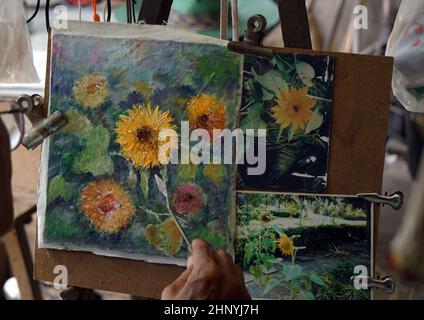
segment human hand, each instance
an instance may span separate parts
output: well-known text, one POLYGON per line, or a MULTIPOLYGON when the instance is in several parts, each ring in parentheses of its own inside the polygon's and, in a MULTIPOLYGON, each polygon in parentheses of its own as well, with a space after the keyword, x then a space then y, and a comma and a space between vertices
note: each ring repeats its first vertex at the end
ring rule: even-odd
POLYGON ((12 225, 13 219, 13 207, 11 185, 11 153, 10 149, 9 136, 7 130, 0 118, 0 201, 2 208, 0 214, 0 237, 6 233, 12 225))
POLYGON ((161 296, 162 300, 244 300, 251 299, 245 286, 241 269, 233 261, 230 255, 221 250, 217 251, 212 250, 206 241, 200 240, 194 240, 192 243, 192 256, 188 259, 187 268, 175 281, 164 289, 161 296))

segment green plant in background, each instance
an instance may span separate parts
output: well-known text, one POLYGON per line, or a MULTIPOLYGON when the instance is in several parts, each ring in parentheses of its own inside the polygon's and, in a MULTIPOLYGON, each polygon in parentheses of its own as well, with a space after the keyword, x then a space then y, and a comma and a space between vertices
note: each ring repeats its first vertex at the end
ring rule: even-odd
POLYGON ((293 199, 286 200, 284 203, 284 207, 286 210, 286 211, 290 213, 290 217, 293 218, 299 218, 301 215, 302 205, 300 201, 296 198, 291 198, 293 199))
MULTIPOLYGON (((339 220, 344 219, 360 220, 368 216, 363 203, 354 199, 330 197, 260 194, 261 198, 255 195, 255 206, 250 203, 250 194, 240 196, 245 219, 236 246, 237 258, 253 278, 254 282, 248 283, 249 290, 258 298, 273 298, 303 300, 319 299, 324 300, 354 299, 358 300, 369 299, 369 292, 355 290, 350 279, 353 274, 354 266, 360 264, 366 265, 369 260, 369 242, 365 241, 366 226, 339 220), (298 224, 290 215, 295 215, 295 212, 305 212, 311 211, 315 214, 329 218, 311 216, 306 225, 298 224), (260 216, 269 214, 271 219, 262 220, 260 216), (316 224, 309 225, 316 220, 316 224), (253 219, 246 218, 250 215, 253 219)), ((303 219, 303 213, 298 218, 303 219)))
POLYGON ((294 241, 300 236, 293 236, 289 237, 284 233, 279 234, 278 247, 284 257, 288 256, 291 260, 288 264, 282 262, 284 260, 276 261, 274 265, 279 270, 279 277, 268 278, 265 284, 263 294, 265 295, 272 290, 276 288, 282 289, 283 294, 281 296, 282 299, 299 300, 311 300, 315 299, 314 291, 315 287, 320 287, 325 286, 325 284, 321 277, 316 272, 308 272, 303 269, 301 265, 296 264, 296 256, 299 250, 305 250, 307 247, 298 247, 294 245, 294 241))
POLYGON ((249 234, 249 237, 245 243, 243 244, 244 260, 243 262, 245 266, 262 266, 269 270, 272 267, 275 261, 275 257, 274 254, 276 250, 277 246, 277 241, 275 229, 275 226, 264 225, 259 227, 253 232, 249 234))
POLYGON ((328 274, 324 280, 325 284, 317 297, 322 300, 370 300, 370 290, 357 290, 352 283, 351 278, 355 265, 351 262, 346 260, 338 263, 333 269, 328 272, 328 274))
POLYGON ((350 220, 363 220, 367 219, 367 213, 362 209, 358 208, 354 208, 353 205, 349 204, 347 205, 346 206, 345 211, 343 215, 344 218, 350 220))

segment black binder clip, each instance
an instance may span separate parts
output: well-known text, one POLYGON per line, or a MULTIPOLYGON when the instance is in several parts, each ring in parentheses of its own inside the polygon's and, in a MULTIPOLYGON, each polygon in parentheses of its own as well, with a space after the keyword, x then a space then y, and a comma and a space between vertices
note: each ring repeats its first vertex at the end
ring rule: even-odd
POLYGON ((272 58, 274 54, 272 49, 263 47, 261 45, 264 35, 264 31, 266 30, 267 22, 265 17, 259 14, 253 16, 248 19, 247 26, 246 36, 242 42, 230 41, 227 46, 229 50, 240 54, 247 55, 254 55, 272 58))
POLYGON ((388 205, 397 211, 401 209, 404 204, 404 195, 402 192, 398 191, 390 195, 381 195, 377 193, 366 193, 358 194, 357 197, 368 201, 377 204, 381 204, 382 206, 387 205, 388 205))
POLYGON ((21 95, 17 100, 17 104, 26 111, 24 113, 31 123, 33 128, 23 137, 22 143, 28 150, 32 150, 42 143, 43 140, 67 124, 67 120, 65 116, 62 112, 57 111, 53 113, 48 117, 46 116, 44 108, 44 99, 39 95, 21 95))
POLYGON ((382 279, 376 278, 372 278, 368 276, 355 276, 351 277, 352 282, 353 282, 358 279, 362 280, 367 282, 368 289, 381 289, 387 294, 393 294, 396 288, 396 285, 393 279, 389 276, 387 276, 382 279))

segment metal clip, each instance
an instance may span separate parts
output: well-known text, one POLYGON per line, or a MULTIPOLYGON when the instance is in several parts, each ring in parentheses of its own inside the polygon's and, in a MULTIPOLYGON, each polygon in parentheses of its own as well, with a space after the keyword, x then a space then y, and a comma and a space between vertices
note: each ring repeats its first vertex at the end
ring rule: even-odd
POLYGON ((33 128, 24 136, 22 143, 27 149, 32 150, 42 143, 43 140, 67 124, 67 120, 65 116, 62 112, 57 111, 53 113, 48 117, 46 116, 44 108, 44 99, 39 95, 35 95, 31 96, 27 95, 21 95, 17 100, 18 105, 25 110, 25 114, 31 123, 33 128))
POLYGON ((382 279, 377 278, 377 279, 372 278, 368 276, 354 276, 352 277, 351 278, 352 282, 358 279, 362 280, 367 282, 368 289, 372 289, 373 288, 377 289, 381 289, 387 294, 391 294, 395 292, 396 286, 394 281, 391 277, 387 276, 382 279))
POLYGON ((381 195, 377 193, 366 193, 358 194, 357 197, 371 202, 376 204, 387 205, 391 206, 393 209, 397 211, 401 209, 404 204, 404 195, 402 192, 398 191, 388 196, 386 192, 386 195, 381 195))
POLYGON ((272 49, 263 47, 261 45, 265 29, 266 31, 267 22, 265 17, 259 14, 249 18, 247 24, 247 29, 245 38, 242 42, 232 41, 228 42, 228 50, 241 54, 248 55, 255 55, 267 57, 272 58, 274 55, 272 49))

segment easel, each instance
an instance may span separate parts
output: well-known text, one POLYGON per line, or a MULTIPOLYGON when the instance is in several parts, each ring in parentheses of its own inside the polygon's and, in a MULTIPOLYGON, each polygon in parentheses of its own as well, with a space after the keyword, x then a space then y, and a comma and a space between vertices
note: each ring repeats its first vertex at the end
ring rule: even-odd
MULTIPOLYGON (((362 56, 332 52, 312 52, 307 16, 305 2, 297 0, 280 0, 278 3, 282 20, 281 25, 286 48, 273 48, 259 47, 261 36, 254 37, 253 46, 248 36, 243 42, 229 42, 248 50, 260 50, 272 54, 281 52, 314 55, 330 55, 336 58, 334 97, 330 155, 330 163, 328 175, 328 193, 352 195, 381 192, 382 170, 384 163, 384 156, 390 88, 393 63, 393 59, 384 57, 362 56), (373 113, 373 118, 367 115, 373 113)), ((64 299, 89 299, 92 295, 92 290, 77 288, 81 287, 128 293, 137 296, 156 298, 160 297, 160 290, 175 279, 184 269, 176 266, 155 264, 96 255, 86 252, 75 252, 60 250, 36 249, 35 278, 51 282, 55 276, 52 271, 56 265, 68 265, 70 283, 75 286, 61 293, 64 299)), ((172 4, 170 0, 163 1, 145 0, 143 4, 140 22, 162 23, 166 21, 172 4), (143 11, 148 10, 149 14, 143 11)), ((49 91, 49 81, 46 85, 46 101, 49 91)), ((255 29, 251 24, 248 29, 255 29)))
MULTIPOLYGON (((282 30, 283 39, 286 47, 306 49, 312 49, 312 46, 307 11, 305 1, 293 0, 278 0, 278 4, 282 30)), ((144 0, 139 14, 138 21, 150 24, 162 24, 167 22, 172 6, 173 0, 144 0)), ((66 300, 92 299, 93 295, 93 289, 86 289, 78 287, 72 287, 61 292, 61 297, 66 300)))
POLYGON ((34 206, 25 212, 19 215, 15 218, 13 228, 9 233, 5 235, 3 240, 5 244, 6 251, 8 256, 12 274, 17 280, 22 300, 37 300, 42 299, 39 283, 33 279, 32 275, 33 265, 28 239, 24 227, 32 221, 32 217, 36 212, 36 207, 34 206))

